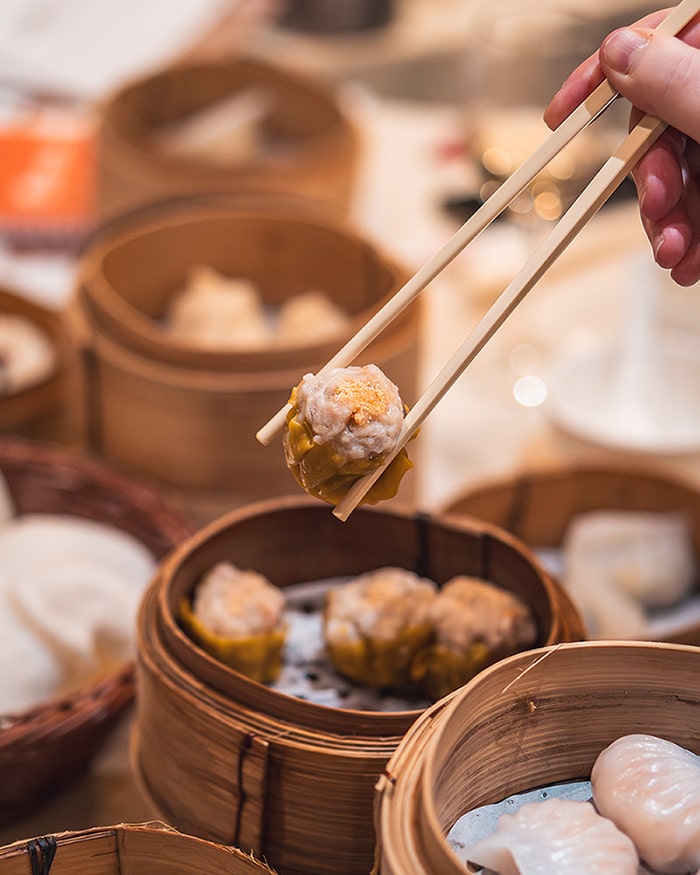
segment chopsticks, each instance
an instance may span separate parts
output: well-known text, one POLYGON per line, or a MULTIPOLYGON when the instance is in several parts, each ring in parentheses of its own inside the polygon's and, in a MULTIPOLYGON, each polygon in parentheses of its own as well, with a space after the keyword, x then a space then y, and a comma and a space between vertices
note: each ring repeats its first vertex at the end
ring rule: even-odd
MULTIPOLYGON (((345 497, 333 510, 334 515, 343 521, 347 519, 382 473, 488 341, 579 232, 600 208, 666 127, 664 121, 646 115, 630 132, 512 281, 482 318, 406 416, 395 448, 379 467, 356 481, 345 497)), ((534 177, 579 133, 604 111, 619 96, 605 80, 541 145, 496 191, 448 241, 345 345, 318 373, 324 373, 333 368, 346 366, 400 314, 448 264, 517 197, 534 177)), ((682 0, 655 30, 677 34, 700 10, 700 0, 682 0)), ((267 444, 283 429, 290 406, 287 404, 260 429, 256 436, 262 444, 267 444)))

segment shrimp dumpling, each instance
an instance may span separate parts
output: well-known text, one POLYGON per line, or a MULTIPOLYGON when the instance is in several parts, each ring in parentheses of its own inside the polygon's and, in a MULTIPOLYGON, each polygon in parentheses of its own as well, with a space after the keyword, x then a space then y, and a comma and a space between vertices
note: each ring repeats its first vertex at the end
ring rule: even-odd
POLYGON ((638 875, 639 859, 633 843, 613 822, 601 816, 589 802, 551 798, 543 801, 524 804, 515 814, 503 814, 499 819, 496 830, 490 835, 460 853, 468 861, 504 875, 588 875, 599 873, 606 875, 638 875))
POLYGON ((181 605, 181 620, 192 636, 205 650, 239 672, 262 683, 269 683, 276 679, 281 668, 283 647, 286 639, 287 625, 284 614, 284 594, 264 576, 251 570, 242 570, 230 562, 222 561, 213 566, 200 580, 194 592, 191 604, 186 600, 181 605))
MULTIPOLYGON (((301 486, 312 495, 334 504, 340 502, 355 481, 382 464, 386 457, 394 451, 401 431, 405 410, 397 388, 376 365, 329 369, 325 374, 307 374, 292 392, 284 442, 285 459, 290 470, 301 486)), ((366 495, 364 501, 372 504, 395 495, 403 476, 412 466, 406 451, 402 448, 366 495)))
POLYGON ((700 757, 673 742, 650 735, 634 734, 619 738, 602 751, 597 758, 591 774, 593 798, 598 810, 612 821, 632 839, 642 860, 657 872, 672 875, 696 871, 700 865, 700 757))

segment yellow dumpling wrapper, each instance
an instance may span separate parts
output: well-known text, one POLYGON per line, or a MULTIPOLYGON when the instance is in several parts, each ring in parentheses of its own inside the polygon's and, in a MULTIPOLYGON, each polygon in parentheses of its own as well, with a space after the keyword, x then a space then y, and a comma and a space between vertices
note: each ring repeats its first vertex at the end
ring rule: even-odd
MULTIPOLYGON (((292 391, 289 401, 291 408, 287 416, 284 440, 285 457, 290 471, 303 489, 310 494, 334 505, 339 503, 358 479, 383 464, 385 455, 378 455, 371 459, 347 460, 328 443, 316 443, 311 426, 301 418, 295 403, 297 386, 292 391)), ((374 504, 393 497, 397 494, 402 478, 413 466, 406 449, 402 448, 364 497, 361 504, 374 504)))
POLYGON ((228 638, 212 633, 199 619, 194 613, 188 599, 183 599, 180 606, 180 618, 188 633, 205 651, 233 669, 260 683, 271 683, 278 677, 282 664, 282 654, 286 636, 286 627, 280 627, 267 632, 235 638, 228 638))

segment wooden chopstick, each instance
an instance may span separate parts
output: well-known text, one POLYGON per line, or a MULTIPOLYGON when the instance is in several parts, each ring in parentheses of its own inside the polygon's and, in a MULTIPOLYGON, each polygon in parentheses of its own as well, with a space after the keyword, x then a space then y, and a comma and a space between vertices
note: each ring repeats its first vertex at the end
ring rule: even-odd
MULTIPOLYGON (((577 135, 603 112, 618 96, 605 79, 514 172, 458 230, 436 254, 422 267, 392 297, 320 370, 321 375, 332 368, 346 366, 370 344, 426 287, 467 245, 507 208, 541 170, 577 135)), ((700 9, 699 0, 682 0, 656 28, 659 32, 676 33, 691 20, 700 9)), ((261 444, 268 445, 284 427, 290 406, 286 404, 257 432, 256 437, 261 444)))
MULTIPOLYGON (((356 481, 332 513, 344 522, 357 506, 388 465, 413 435, 441 399, 511 313, 585 225, 601 207, 641 157, 658 138, 666 127, 666 123, 646 114, 632 130, 533 254, 514 279, 490 308, 406 416, 395 448, 379 467, 356 481)), ((695 1, 700 8, 700 0, 695 1)))
MULTIPOLYGON (((471 241, 505 210, 543 168, 579 133, 609 106, 618 95, 605 80, 519 167, 457 231, 437 253, 407 281, 373 317, 320 369, 319 375, 335 367, 344 367, 358 356, 426 287, 471 241)), ((284 427, 290 405, 286 404, 256 434, 257 441, 267 446, 284 427)))

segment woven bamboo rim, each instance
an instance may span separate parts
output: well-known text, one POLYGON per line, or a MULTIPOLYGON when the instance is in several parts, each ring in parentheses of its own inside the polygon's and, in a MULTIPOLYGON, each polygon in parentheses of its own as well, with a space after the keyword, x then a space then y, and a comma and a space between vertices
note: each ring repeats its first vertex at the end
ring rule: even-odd
MULTIPOLYGON (((134 664, 129 663, 90 686, 16 714, 0 717, 0 822, 10 821, 78 778, 103 743, 134 695, 134 664)), ((152 490, 123 476, 102 463, 74 451, 54 445, 3 437, 0 441, 0 470, 5 478, 18 512, 66 513, 110 524, 137 537, 159 559, 190 533, 191 527, 152 490)))
POLYGON ((114 94, 103 108, 98 129, 97 174, 97 209, 100 216, 113 216, 138 206, 181 195, 207 191, 279 192, 312 198, 345 212, 352 193, 360 146, 358 133, 327 86, 260 60, 237 58, 221 62, 180 65, 140 78, 114 94), (266 126, 274 133, 293 139, 296 147, 278 156, 269 155, 236 168, 221 168, 164 154, 150 140, 156 126, 182 117, 248 86, 269 88, 278 98, 266 126))
POLYGON ((325 707, 278 692, 242 676, 205 653, 182 631, 177 620, 178 605, 206 569, 223 557, 261 572, 279 586, 368 570, 385 565, 401 565, 442 581, 459 572, 479 574, 520 592, 531 605, 539 623, 541 643, 582 637, 581 620, 568 602, 558 602, 559 590, 515 539, 486 524, 418 516, 399 510, 360 509, 347 524, 339 524, 317 500, 297 496, 261 502, 228 514, 200 530, 167 557, 145 597, 138 623, 139 687, 134 763, 146 793, 168 821, 187 831, 252 850, 286 873, 367 873, 374 854, 372 789, 388 758, 420 711, 364 712, 325 707), (187 786, 186 795, 175 788, 187 786))
MULTIPOLYGON (((678 475, 654 468, 642 470, 632 465, 582 465, 571 466, 547 466, 482 483, 456 499, 445 509, 445 513, 479 517, 510 532, 533 548, 560 546, 568 525, 576 515, 600 509, 660 512, 683 512, 689 520, 695 552, 700 558, 700 490, 681 479, 678 475)), ((690 622, 667 638, 672 643, 700 645, 700 623, 690 622)))
POLYGON ((519 792, 556 782, 587 779, 597 754, 616 738, 628 733, 642 732, 661 736, 699 753, 700 735, 696 718, 700 697, 697 680, 700 663, 700 649, 689 646, 647 642, 583 642, 550 647, 511 657, 484 671, 469 684, 425 713, 406 735, 377 785, 376 812, 379 839, 375 875, 459 875, 465 868, 444 839, 454 823, 467 812, 519 792))
MULTIPOLYGON (((124 346, 151 359, 186 369, 255 374, 274 372, 295 372, 324 364, 409 277, 406 269, 361 235, 350 224, 322 207, 296 198, 260 195, 243 197, 192 197, 136 211, 100 231, 81 259, 79 286, 90 318, 100 330, 124 346), (269 304, 276 304, 309 288, 323 289, 350 316, 345 331, 329 340, 299 345, 279 345, 257 350, 205 351, 173 340, 156 322, 163 314, 172 295, 184 285, 188 268, 197 262, 209 264, 223 272, 252 278, 269 304), (222 246, 222 239, 235 240, 236 245, 222 246)), ((415 307, 402 315, 373 349, 373 355, 402 335, 419 310, 415 307)))
POLYGON ((8 289, 0 288, 0 312, 24 317, 46 332, 55 354, 55 367, 45 378, 19 391, 0 396, 0 431, 24 437, 48 440, 65 440, 70 433, 69 410, 70 381, 75 362, 75 354, 64 324, 59 316, 36 303, 8 289))
POLYGON ((176 872, 185 875, 273 875, 273 869, 234 848, 222 846, 191 836, 183 834, 159 823, 144 823, 92 828, 79 831, 69 831, 22 841, 0 848, 0 875, 24 875, 29 871, 34 875, 54 873, 64 875, 81 875, 86 872, 95 875, 169 875, 176 872))

